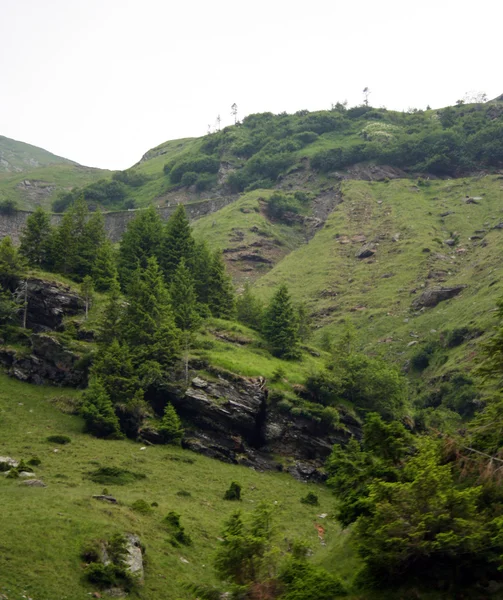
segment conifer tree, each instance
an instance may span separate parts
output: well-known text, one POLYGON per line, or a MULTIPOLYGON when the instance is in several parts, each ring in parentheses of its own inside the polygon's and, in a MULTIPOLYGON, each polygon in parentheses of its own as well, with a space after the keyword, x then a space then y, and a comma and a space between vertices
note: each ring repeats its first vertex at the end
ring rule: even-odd
POLYGON ((256 330, 260 330, 262 325, 263 311, 263 303, 254 296, 248 283, 245 283, 244 290, 242 295, 238 297, 236 303, 237 317, 240 322, 256 330))
POLYGON ((273 297, 265 313, 263 329, 265 336, 271 347, 272 352, 277 356, 289 359, 299 358, 300 354, 297 316, 293 307, 289 293, 286 285, 281 285, 273 297))
POLYGON ((88 207, 82 194, 70 207, 64 214, 60 226, 54 231, 51 252, 55 270, 68 275, 74 274, 79 262, 79 257, 80 243, 83 235, 88 213, 88 207))
POLYGON ((195 288, 199 304, 208 305, 208 297, 210 270, 212 255, 205 241, 196 242, 195 247, 193 265, 193 271, 195 288))
POLYGON ((118 403, 116 406, 121 429, 128 437, 132 438, 136 437, 146 417, 152 414, 149 407, 145 401, 143 389, 139 388, 132 397, 126 401, 118 403))
POLYGON ((176 325, 181 331, 194 331, 200 323, 200 318, 197 309, 197 297, 195 291, 194 281, 191 272, 187 267, 184 258, 182 258, 173 276, 170 288, 171 301, 176 325))
POLYGON ((10 237, 6 235, 0 242, 0 285, 4 287, 5 289, 13 291, 15 286, 19 279, 23 277, 25 267, 24 262, 19 254, 10 237))
POLYGON ((114 410, 111 400, 99 378, 93 377, 88 388, 84 393, 83 398, 83 403, 80 411, 86 423, 86 431, 98 437, 107 438, 117 438, 121 437, 119 422, 114 410))
POLYGON ((111 290, 114 282, 118 277, 115 254, 112 245, 109 240, 105 240, 98 249, 92 267, 91 273, 96 290, 100 292, 105 292, 111 290))
POLYGON ((118 267, 120 283, 124 291, 127 289, 137 268, 146 269, 149 258, 159 256, 162 238, 163 229, 161 220, 154 207, 150 206, 149 208, 139 211, 136 217, 128 223, 126 231, 122 237, 119 254, 119 263, 118 267))
POLYGON ((165 443, 178 445, 183 437, 184 430, 179 417, 171 403, 167 403, 161 423, 159 427, 159 432, 162 436, 165 443))
POLYGON ((20 247, 19 252, 26 260, 31 267, 40 267, 47 266, 49 260, 51 236, 52 231, 49 214, 41 207, 37 207, 35 211, 28 217, 25 227, 20 237, 20 247))
POLYGON ((147 269, 137 269, 130 286, 128 296, 129 303, 126 314, 124 332, 125 337, 133 352, 135 365, 140 365, 147 361, 152 361, 165 368, 172 363, 176 356, 178 348, 178 334, 175 324, 169 296, 163 280, 162 273, 155 258, 151 257, 147 261, 147 269))
POLYGON ((116 338, 110 345, 102 347, 98 353, 92 369, 92 374, 97 377, 104 388, 113 405, 123 404, 133 397, 139 388, 139 381, 132 360, 132 354, 127 344, 121 343, 116 338))
POLYGON ((99 332, 98 341, 106 345, 120 339, 123 325, 123 320, 125 312, 125 307, 121 297, 120 288, 117 280, 113 280, 108 297, 108 301, 105 307, 104 314, 99 326, 99 332))
POLYGON ((99 211, 95 211, 85 222, 80 237, 77 238, 75 263, 73 267, 73 273, 81 278, 91 274, 97 254, 104 243, 106 239, 103 214, 99 211))
POLYGON ((184 259, 187 267, 193 268, 195 245, 194 240, 192 236, 190 224, 186 215, 184 206, 180 204, 168 221, 164 229, 161 253, 160 258, 160 264, 162 268, 167 282, 170 283, 173 276, 181 260, 184 259))
POLYGON ((230 276, 226 273, 221 251, 217 251, 213 254, 209 269, 208 298, 208 305, 212 315, 215 317, 227 319, 232 318, 235 312, 235 305, 234 292, 230 276))

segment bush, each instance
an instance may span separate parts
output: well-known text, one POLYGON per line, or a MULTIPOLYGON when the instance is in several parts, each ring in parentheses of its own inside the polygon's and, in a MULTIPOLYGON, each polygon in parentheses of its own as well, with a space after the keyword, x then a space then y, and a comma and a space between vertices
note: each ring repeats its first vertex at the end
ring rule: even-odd
POLYGON ((164 416, 159 427, 159 431, 165 443, 175 445, 179 445, 184 433, 183 427, 174 407, 169 402, 165 408, 164 416))
POLYGON ((303 560, 293 559, 289 560, 280 575, 280 580, 286 585, 286 593, 281 596, 282 600, 333 600, 338 597, 346 595, 345 589, 338 577, 330 573, 323 568, 313 566, 303 560))
POLYGON ((179 490, 176 494, 177 496, 184 497, 191 497, 191 493, 189 491, 183 490, 179 490))
POLYGON ((139 499, 132 503, 131 508, 134 511, 143 514, 148 514, 152 512, 152 506, 149 504, 143 499, 139 499))
POLYGON ((64 445, 71 443, 71 438, 65 435, 57 434, 55 435, 51 435, 46 438, 48 442, 64 445))
POLYGON ((198 178, 198 174, 196 172, 188 171, 190 172, 185 172, 182 176, 180 181, 181 185, 186 187, 190 186, 195 183, 198 178))
POLYGON ((145 474, 134 472, 116 467, 99 467, 99 468, 87 474, 87 478, 96 483, 107 485, 124 485, 147 478, 145 474))
POLYGON ((186 533, 184 528, 181 524, 180 515, 174 511, 170 511, 163 521, 164 525, 167 527, 171 534, 169 541, 175 548, 181 545, 189 546, 192 545, 192 540, 190 536, 186 533))
POLYGON ((14 214, 17 210, 18 209, 16 201, 11 199, 7 199, 0 202, 0 214, 6 215, 10 215, 14 214))
POLYGON ((41 464, 41 460, 38 457, 34 456, 27 461, 27 464, 31 466, 38 466, 41 464))
MULTIPOLYGON (((184 160, 175 164, 169 171, 169 175, 172 183, 180 183, 184 174, 188 172, 201 173, 210 173, 215 174, 218 172, 220 165, 219 160, 210 156, 203 156, 201 157, 195 157, 184 160)), ((165 168, 165 174, 166 172, 166 166, 165 168)))
POLYGON ((233 481, 230 485, 229 489, 225 492, 224 497, 225 500, 233 501, 237 501, 241 500, 241 485, 233 481))
POLYGON ((300 502, 304 504, 314 506, 318 506, 319 504, 319 500, 317 495, 312 492, 309 492, 306 496, 300 499, 300 502))
POLYGON ((195 184, 197 192, 205 191, 210 189, 217 184, 217 176, 210 174, 203 174, 199 175, 195 184))

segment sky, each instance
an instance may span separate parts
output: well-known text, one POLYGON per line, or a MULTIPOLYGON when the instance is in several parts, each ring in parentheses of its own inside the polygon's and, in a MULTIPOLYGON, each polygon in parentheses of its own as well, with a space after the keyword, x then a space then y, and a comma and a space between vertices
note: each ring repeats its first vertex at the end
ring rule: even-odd
POLYGON ((363 88, 370 88, 369 104, 400 110, 451 105, 472 89, 493 98, 503 93, 501 62, 501 24, 503 17, 503 2, 496 0, 422 0, 344 0, 259 0, 249 1, 211 0, 0 0, 0 135, 30 143, 88 166, 122 170, 135 164, 147 150, 167 140, 205 135, 220 114, 222 126, 232 123, 231 104, 237 104, 239 117, 266 110, 274 113, 329 109, 332 103, 347 101, 351 106, 363 103, 363 88))

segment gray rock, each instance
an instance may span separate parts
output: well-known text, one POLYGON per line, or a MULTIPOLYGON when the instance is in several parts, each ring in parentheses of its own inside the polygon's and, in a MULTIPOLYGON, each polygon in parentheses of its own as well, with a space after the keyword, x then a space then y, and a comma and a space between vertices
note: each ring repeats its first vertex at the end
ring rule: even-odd
POLYGON ((191 383, 193 387, 197 388, 204 389, 208 387, 208 382, 205 380, 199 377, 194 377, 196 378, 193 378, 191 383))
POLYGON ((102 501, 108 502, 113 504, 117 504, 117 499, 109 495, 93 495, 92 498, 102 501))
POLYGON ((419 298, 414 301, 412 306, 417 309, 423 307, 434 307, 442 301, 447 300, 457 295, 467 287, 466 285, 456 285, 458 286, 442 287, 436 287, 430 288, 424 291, 419 298))
POLYGON ((453 247, 456 243, 456 241, 454 239, 450 238, 446 240, 444 240, 444 242, 445 244, 451 247, 453 247))
POLYGON ((361 259, 368 258, 372 256, 376 253, 376 249, 374 245, 372 244, 365 244, 355 254, 356 258, 361 259))
POLYGON ((32 487, 47 487, 45 483, 42 481, 38 479, 25 479, 27 480, 21 482, 20 485, 22 485, 32 487))
POLYGON ((19 477, 22 478, 28 479, 29 478, 36 478, 36 474, 32 472, 25 471, 21 471, 19 474, 19 477))
POLYGON ((139 582, 142 583, 144 578, 144 573, 141 543, 140 538, 134 534, 127 533, 125 535, 127 542, 127 555, 124 560, 128 571, 133 575, 138 578, 139 582))
POLYGON ((7 456, 0 456, 0 471, 7 471, 11 469, 9 468, 16 468, 19 464, 19 462, 12 458, 7 456))

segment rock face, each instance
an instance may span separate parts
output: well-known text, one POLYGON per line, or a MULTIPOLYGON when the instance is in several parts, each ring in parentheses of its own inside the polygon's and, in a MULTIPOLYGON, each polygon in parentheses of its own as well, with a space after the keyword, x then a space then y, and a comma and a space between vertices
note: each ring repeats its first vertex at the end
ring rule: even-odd
POLYGON ((425 290, 413 303, 413 308, 434 307, 442 301, 447 300, 457 295, 468 286, 464 285, 456 285, 458 286, 442 287, 435 287, 425 290))
POLYGON ((58 329, 62 323, 63 317, 83 312, 84 308, 84 300, 69 287, 62 284, 47 281, 39 279, 28 279, 28 298, 27 327, 37 332, 41 332, 58 329))
POLYGON ((29 355, 9 349, 0 349, 0 363, 6 366, 10 375, 22 381, 38 384, 49 383, 55 385, 78 387, 84 386, 88 378, 85 370, 79 368, 77 364, 81 357, 64 347, 55 337, 44 334, 33 334, 31 338, 32 349, 29 355))

